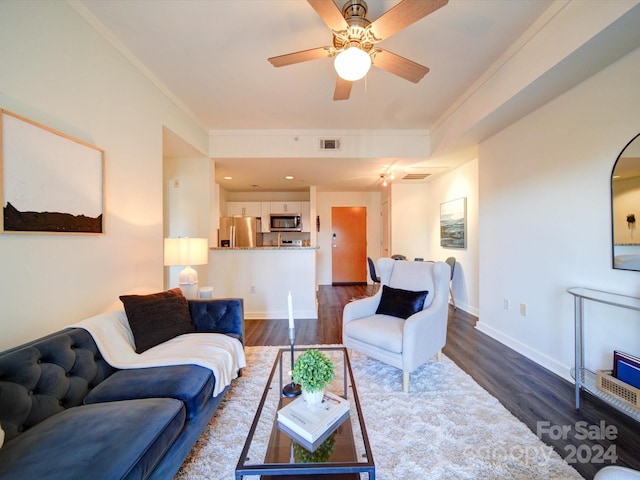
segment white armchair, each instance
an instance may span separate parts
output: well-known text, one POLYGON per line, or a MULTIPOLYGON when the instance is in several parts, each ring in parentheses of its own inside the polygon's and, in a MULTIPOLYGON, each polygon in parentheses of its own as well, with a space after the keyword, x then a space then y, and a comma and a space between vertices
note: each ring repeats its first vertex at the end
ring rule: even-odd
POLYGON ((382 286, 374 296, 350 302, 345 307, 343 313, 343 342, 344 346, 403 370, 403 391, 409 392, 410 373, 437 354, 440 360, 441 351, 446 342, 450 272, 449 264, 442 262, 422 262, 398 261, 388 258, 380 258, 377 263, 382 286), (403 310, 404 296, 416 298, 417 294, 386 290, 384 286, 413 292, 428 291, 422 309, 404 319, 393 315, 377 313, 383 293, 386 297, 384 302, 388 307, 389 293, 399 294, 399 310, 403 310))

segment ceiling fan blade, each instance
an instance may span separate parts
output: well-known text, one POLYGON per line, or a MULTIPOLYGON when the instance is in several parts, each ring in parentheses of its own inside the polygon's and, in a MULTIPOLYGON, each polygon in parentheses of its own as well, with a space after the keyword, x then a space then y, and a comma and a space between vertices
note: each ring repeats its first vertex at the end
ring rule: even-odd
POLYGON ((333 100, 346 100, 349 98, 353 82, 343 79, 339 76, 337 76, 336 86, 334 92, 333 100))
POLYGON ((429 72, 429 68, 423 66, 405 58, 385 50, 377 48, 375 53, 372 57, 372 64, 381 69, 417 84, 422 79, 425 74, 429 72))
POLYGON ((330 57, 331 55, 331 51, 330 47, 320 47, 312 49, 306 50, 269 58, 268 60, 274 67, 280 67, 297 63, 323 58, 330 57))
POLYGON ((385 39, 405 28, 447 4, 449 0, 403 0, 385 13, 371 24, 370 29, 374 36, 379 40, 385 39))
POLYGON ((307 0, 328 27, 334 31, 342 31, 347 29, 348 25, 341 11, 334 2, 333 0, 307 0))

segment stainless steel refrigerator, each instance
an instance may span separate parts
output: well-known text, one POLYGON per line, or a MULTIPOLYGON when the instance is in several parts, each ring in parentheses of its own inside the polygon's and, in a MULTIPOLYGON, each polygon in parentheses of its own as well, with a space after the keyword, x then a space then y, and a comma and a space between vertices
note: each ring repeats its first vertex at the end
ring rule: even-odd
POLYGON ((219 242, 219 246, 224 247, 253 247, 262 246, 261 218, 255 217, 220 217, 219 242))

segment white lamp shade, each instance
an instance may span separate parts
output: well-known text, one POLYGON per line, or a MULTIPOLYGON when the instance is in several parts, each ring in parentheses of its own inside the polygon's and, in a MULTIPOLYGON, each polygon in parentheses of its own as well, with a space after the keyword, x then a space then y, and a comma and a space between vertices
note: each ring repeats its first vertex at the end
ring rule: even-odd
POLYGON ((164 238, 164 266, 180 266, 203 265, 208 263, 208 238, 164 238))
POLYGON ((371 58, 369 54, 357 47, 350 47, 337 55, 334 61, 334 67, 339 76, 345 80, 350 81, 355 81, 365 77, 371 66, 371 58))

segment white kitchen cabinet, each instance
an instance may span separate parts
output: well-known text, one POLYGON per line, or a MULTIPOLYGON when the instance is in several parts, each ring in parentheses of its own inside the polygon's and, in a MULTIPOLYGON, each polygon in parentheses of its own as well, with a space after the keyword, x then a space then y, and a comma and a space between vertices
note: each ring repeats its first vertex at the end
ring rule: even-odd
POLYGON ((246 216, 259 217, 262 215, 261 206, 261 202, 227 202, 227 216, 246 216))
POLYGON ((288 213, 295 214, 301 214, 301 202, 271 202, 270 208, 270 212, 276 214, 288 213))

